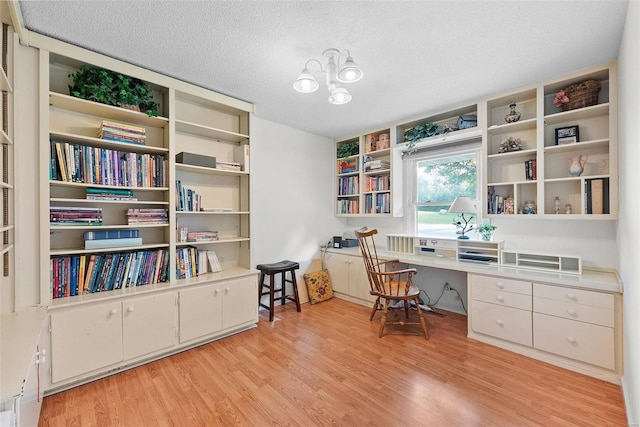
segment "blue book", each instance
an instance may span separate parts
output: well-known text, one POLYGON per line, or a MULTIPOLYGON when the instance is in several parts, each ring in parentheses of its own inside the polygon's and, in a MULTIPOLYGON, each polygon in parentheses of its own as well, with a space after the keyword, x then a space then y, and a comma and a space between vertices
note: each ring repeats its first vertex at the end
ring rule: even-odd
POLYGON ((92 293, 96 291, 96 281, 97 283, 99 276, 100 278, 100 272, 102 268, 103 260, 104 257, 101 255, 97 255, 95 259, 95 263, 91 278, 89 289, 89 292, 92 293))
POLYGON ((85 240, 85 249, 97 249, 112 248, 125 247, 138 246, 142 245, 142 238, 138 237, 131 238, 113 238, 94 240, 85 240))
POLYGON ((135 229, 131 229, 129 230, 110 230, 92 231, 88 231, 84 232, 84 240, 95 240, 111 239, 134 238, 139 238, 139 230, 135 229))
POLYGON ((116 270, 118 263, 119 258, 120 260, 120 254, 115 253, 112 257, 111 262, 109 266, 109 269, 106 276, 104 288, 104 291, 113 290, 114 286, 114 273, 116 270))

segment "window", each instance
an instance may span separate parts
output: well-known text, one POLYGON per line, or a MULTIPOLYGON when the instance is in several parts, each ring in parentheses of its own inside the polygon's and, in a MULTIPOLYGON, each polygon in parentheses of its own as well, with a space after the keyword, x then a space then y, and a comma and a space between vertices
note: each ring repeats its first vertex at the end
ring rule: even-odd
POLYGON ((424 234, 442 231, 450 233, 454 230, 452 223, 457 221, 458 214, 451 214, 441 213, 447 210, 457 196, 469 196, 479 207, 480 203, 479 197, 480 169, 478 163, 480 156, 479 144, 474 144, 465 150, 446 148, 426 151, 412 155, 405 164, 408 185, 407 192, 409 199, 407 205, 407 232, 413 234, 424 234))

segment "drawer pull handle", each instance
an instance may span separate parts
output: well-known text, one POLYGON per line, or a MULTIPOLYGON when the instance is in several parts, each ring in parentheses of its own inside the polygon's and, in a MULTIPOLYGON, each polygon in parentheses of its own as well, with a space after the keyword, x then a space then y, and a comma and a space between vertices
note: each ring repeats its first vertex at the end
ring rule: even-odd
POLYGON ((215 289, 214 292, 215 296, 216 295, 221 291, 219 289, 215 289))
POLYGON ((503 326, 504 324, 504 322, 502 320, 498 319, 497 321, 496 319, 496 324, 500 326, 503 326))
POLYGON ((498 301, 503 302, 504 302, 504 300, 503 296, 499 295, 498 294, 497 299, 498 301))
POLYGON ((574 315, 576 314, 575 310, 571 309, 568 309, 567 312, 568 314, 573 316, 574 315))
POLYGON ((129 306, 127 310, 128 312, 132 312, 134 311, 134 307, 130 306, 130 308, 129 306))
POLYGON ((110 309, 110 315, 114 315, 117 314, 117 310, 116 309, 112 309, 111 311, 110 309))
POLYGON ((574 344, 576 341, 574 337, 570 336, 568 338, 567 336, 567 341, 570 343, 574 344))
POLYGON ((497 282, 497 287, 500 289, 504 289, 504 285, 500 282, 497 282))
POLYGON ((436 245, 438 241, 439 240, 432 239, 431 242, 433 245, 436 245))
POLYGON ((571 300, 575 300, 576 298, 576 296, 572 293, 568 293, 567 296, 567 298, 571 300))

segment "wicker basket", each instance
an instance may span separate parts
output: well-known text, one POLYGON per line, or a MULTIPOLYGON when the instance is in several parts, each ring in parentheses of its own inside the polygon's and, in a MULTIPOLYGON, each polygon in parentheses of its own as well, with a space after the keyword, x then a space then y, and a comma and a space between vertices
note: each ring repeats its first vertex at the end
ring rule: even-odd
POLYGON ((598 94, 601 88, 600 82, 596 80, 585 80, 587 81, 572 85, 564 89, 565 95, 569 98, 569 102, 562 104, 562 110, 567 111, 594 105, 598 103, 598 94))

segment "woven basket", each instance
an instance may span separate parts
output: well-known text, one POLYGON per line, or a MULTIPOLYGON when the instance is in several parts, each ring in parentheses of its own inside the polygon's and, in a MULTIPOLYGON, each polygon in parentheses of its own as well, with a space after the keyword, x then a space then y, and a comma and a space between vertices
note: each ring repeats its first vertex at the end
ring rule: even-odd
POLYGON ((600 82, 596 80, 585 80, 587 81, 572 85, 564 89, 565 95, 569 98, 569 102, 562 104, 562 110, 567 111, 594 105, 598 103, 598 94, 601 88, 600 82))

